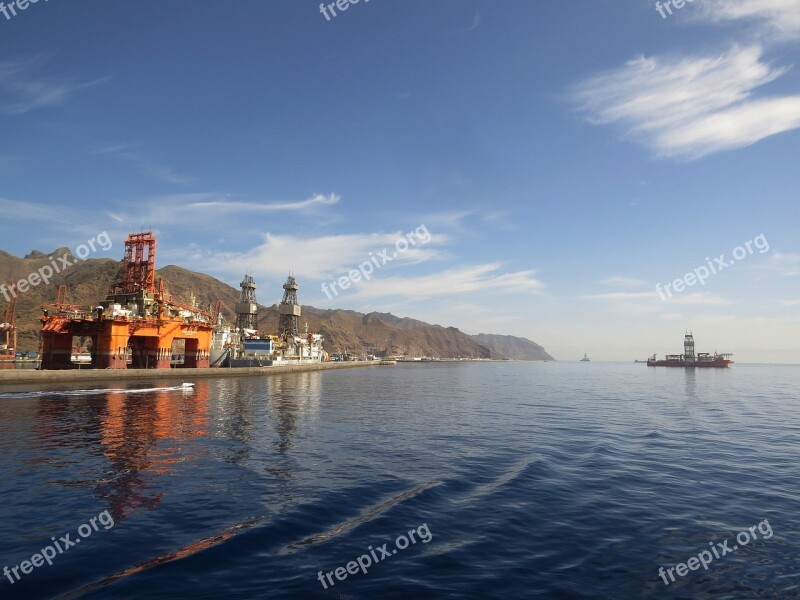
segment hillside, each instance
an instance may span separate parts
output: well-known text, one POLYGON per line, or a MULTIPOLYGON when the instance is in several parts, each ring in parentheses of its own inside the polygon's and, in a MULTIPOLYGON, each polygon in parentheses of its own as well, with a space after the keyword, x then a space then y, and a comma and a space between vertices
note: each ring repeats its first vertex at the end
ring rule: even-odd
POLYGON ((525 338, 512 336, 489 334, 479 334, 470 337, 480 344, 485 346, 491 350, 494 354, 499 355, 512 360, 555 360, 552 356, 547 353, 543 347, 525 338))
MULTIPOLYGON (((470 336, 453 327, 444 327, 386 313, 375 312, 366 314, 348 310, 325 310, 303 305, 302 328, 307 322, 310 330, 323 334, 326 350, 332 353, 349 352, 357 354, 431 356, 442 358, 515 358, 523 360, 548 360, 553 359, 540 346, 526 339, 507 336, 470 336)), ((33 350, 37 348, 42 304, 52 303, 55 299, 59 285, 67 285, 67 302, 82 305, 93 305, 103 298, 118 273, 120 262, 109 259, 74 260, 70 255, 69 260, 76 263, 55 275, 47 285, 43 283, 18 296, 17 317, 19 350, 33 350)), ((163 278, 167 289, 177 301, 188 302, 193 295, 199 306, 212 308, 217 300, 222 300, 223 315, 228 323, 235 321, 234 306, 239 294, 238 290, 210 276, 171 265, 158 270, 157 276, 163 278)), ((17 281, 51 262, 48 256, 62 256, 68 249, 60 249, 50 254, 34 251, 22 259, 0 251, 0 281, 17 281)), ((263 292, 257 295, 262 300, 271 300, 271 306, 260 305, 259 330, 266 332, 276 331, 278 320, 277 304, 281 298, 280 282, 270 282, 270 292, 274 297, 266 298, 263 292)), ((0 311, 5 309, 5 298, 0 294, 0 311)), ((302 286, 299 295, 302 300, 302 286)))

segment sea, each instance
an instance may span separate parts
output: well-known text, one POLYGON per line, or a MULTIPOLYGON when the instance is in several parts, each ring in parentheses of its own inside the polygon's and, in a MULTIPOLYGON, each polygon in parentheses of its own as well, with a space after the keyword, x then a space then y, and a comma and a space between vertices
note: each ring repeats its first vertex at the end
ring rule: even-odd
POLYGON ((74 384, 0 387, 0 598, 402 599, 728 599, 800 598, 800 366, 734 364, 731 368, 687 370, 608 362, 434 362, 240 378, 198 379, 193 389, 176 388, 175 380, 74 384))

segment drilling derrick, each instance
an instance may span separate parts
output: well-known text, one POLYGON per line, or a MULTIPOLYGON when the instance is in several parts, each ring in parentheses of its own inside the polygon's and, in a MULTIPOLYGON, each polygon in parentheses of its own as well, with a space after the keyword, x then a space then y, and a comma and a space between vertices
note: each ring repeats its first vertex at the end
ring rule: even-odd
POLYGON ((284 292, 283 299, 279 307, 279 321, 278 332, 279 336, 285 339, 291 337, 299 337, 299 318, 301 315, 301 309, 297 299, 297 291, 299 287, 296 282, 293 276, 290 275, 283 286, 284 292))
POLYGON ((241 291, 239 301, 235 304, 236 320, 236 330, 243 331, 248 330, 253 331, 257 330, 257 325, 258 307, 256 297, 256 285, 251 275, 245 275, 243 280, 240 285, 241 291))
POLYGON ((695 347, 693 336, 691 332, 686 333, 684 341, 684 361, 688 364, 694 364, 696 360, 695 347))
POLYGON ((125 253, 122 266, 117 281, 111 289, 111 293, 135 294, 143 291, 152 293, 156 292, 155 278, 156 240, 151 231, 146 233, 130 234, 125 243, 125 253))

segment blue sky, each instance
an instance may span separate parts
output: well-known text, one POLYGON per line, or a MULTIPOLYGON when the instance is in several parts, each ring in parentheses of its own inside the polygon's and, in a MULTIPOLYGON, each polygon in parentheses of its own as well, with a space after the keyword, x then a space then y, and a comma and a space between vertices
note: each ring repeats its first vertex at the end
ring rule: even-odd
POLYGON ((300 301, 320 307, 388 311, 462 329, 530 337, 564 361, 588 353, 597 360, 628 360, 680 350, 684 329, 693 329, 699 350, 734 352, 739 361, 800 363, 800 258, 797 160, 800 136, 800 0, 696 0, 663 19, 653 3, 641 0, 363 1, 327 21, 316 2, 300 0, 136 2, 49 0, 0 19, 0 248, 17 255, 79 244, 105 230, 115 242, 107 256, 120 259, 126 233, 151 228, 159 235, 158 265, 176 264, 216 276, 236 286, 246 270, 257 278, 261 303, 278 302, 289 269, 301 283, 300 301), (334 281, 422 225, 431 235, 330 300, 320 284, 334 281), (728 268, 662 301, 654 286, 669 283, 760 236, 768 242, 728 268))

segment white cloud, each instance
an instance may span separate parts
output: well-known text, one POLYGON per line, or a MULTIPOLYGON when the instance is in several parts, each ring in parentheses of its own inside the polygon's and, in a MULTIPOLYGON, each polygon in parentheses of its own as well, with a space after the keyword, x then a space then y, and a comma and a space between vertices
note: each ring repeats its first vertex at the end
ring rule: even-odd
POLYGON ((590 295, 583 297, 586 299, 606 301, 622 301, 659 299, 657 292, 613 292, 611 293, 607 293, 590 295))
POLYGON ((65 216, 65 210, 38 203, 14 200, 2 197, 0 197, 0 213, 6 221, 16 220, 23 221, 30 221, 44 223, 63 224, 68 220, 65 216))
POLYGON ((635 288, 640 287, 646 284, 646 281, 639 279, 631 278, 623 276, 614 276, 600 281, 600 284, 625 288, 635 288))
POLYGON ((703 19, 717 23, 747 21, 756 23, 763 27, 768 33, 786 39, 796 38, 800 36, 800 0, 702 0, 697 7, 703 19))
POLYGON ((715 306, 732 304, 731 302, 718 295, 705 292, 700 292, 696 293, 674 295, 666 301, 670 303, 686 305, 708 305, 715 306))
MULTIPOLYGON (((266 277, 283 276, 291 269, 301 279, 331 279, 340 277, 364 262, 371 261, 374 255, 382 264, 381 252, 386 248, 389 259, 396 252, 395 243, 406 235, 402 232, 388 233, 345 234, 316 237, 303 237, 288 235, 265 234, 263 243, 245 252, 215 252, 196 246, 189 249, 189 259, 206 271, 236 277, 238 273, 250 272, 266 277)), ((416 264, 440 258, 439 246, 448 242, 448 237, 431 233, 431 240, 423 244, 420 239, 405 251, 396 253, 396 257, 380 268, 389 272, 390 266, 401 264, 416 264)))
POLYGON ((620 68, 596 76, 578 84, 573 90, 573 97, 592 124, 619 124, 626 134, 656 151, 659 155, 695 159, 711 153, 748 146, 770 136, 800 127, 800 95, 751 99, 754 91, 786 74, 787 68, 776 68, 762 61, 762 47, 756 45, 747 47, 734 47, 727 52, 717 56, 659 57, 638 57, 620 68))
POLYGON ((264 203, 233 201, 222 200, 201 202, 196 202, 189 205, 192 208, 221 208, 227 210, 265 212, 278 211, 299 211, 321 206, 338 204, 340 196, 333 194, 326 195, 320 194, 315 194, 310 197, 301 201, 280 202, 274 203, 268 202, 264 203))
POLYGON ((800 275, 800 254, 794 253, 782 253, 778 252, 771 255, 766 267, 777 271, 784 276, 788 277, 792 277, 800 275))
POLYGON ((543 282, 535 279, 533 270, 504 273, 500 273, 501 263, 489 263, 454 268, 440 272, 414 277, 405 277, 401 276, 385 277, 377 273, 372 280, 359 282, 354 286, 356 291, 349 298, 361 299, 400 296, 410 300, 431 298, 438 296, 457 296, 467 294, 473 295, 477 293, 498 292, 538 295, 542 294, 545 286, 543 282))
POLYGON ((156 162, 137 149, 139 145, 133 144, 117 144, 117 145, 100 148, 95 151, 96 154, 118 157, 130 163, 146 175, 155 179, 168 183, 182 185, 192 183, 192 179, 177 173, 172 169, 156 162))
POLYGON ((656 292, 617 292, 587 295, 583 299, 605 302, 629 309, 634 309, 640 312, 656 312, 659 307, 673 305, 710 305, 715 306, 729 304, 731 303, 718 295, 703 292, 676 294, 662 300, 661 296, 656 292))
POLYGON ((46 61, 46 57, 38 56, 30 59, 11 59, 0 61, 0 112, 12 115, 24 114, 39 108, 61 105, 78 92, 104 83, 109 78, 101 78, 85 82, 77 83, 53 76, 36 76, 31 73, 46 61))

